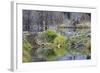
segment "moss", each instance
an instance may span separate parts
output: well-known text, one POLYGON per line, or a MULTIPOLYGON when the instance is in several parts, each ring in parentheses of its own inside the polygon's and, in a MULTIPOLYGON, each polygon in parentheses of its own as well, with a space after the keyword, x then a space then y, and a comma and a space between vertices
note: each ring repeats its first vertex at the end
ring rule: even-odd
POLYGON ((53 41, 57 36, 57 35, 56 31, 49 29, 44 32, 43 33, 42 37, 44 37, 45 38, 47 42, 53 42, 53 41))
POLYGON ((55 38, 54 43, 56 46, 54 49, 54 52, 58 55, 56 56, 61 56, 65 54, 66 52, 67 44, 66 40, 67 42, 67 40, 64 36, 60 35, 59 36, 55 38))

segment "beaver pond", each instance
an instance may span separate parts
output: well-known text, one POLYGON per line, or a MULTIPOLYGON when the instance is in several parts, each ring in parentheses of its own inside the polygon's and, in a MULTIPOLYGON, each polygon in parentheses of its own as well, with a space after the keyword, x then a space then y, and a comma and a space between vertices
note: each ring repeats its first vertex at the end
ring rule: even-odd
POLYGON ((23 10, 23 45, 23 54, 22 52, 23 58, 23 62, 33 62, 50 61, 59 61, 76 60, 90 60, 91 58, 91 23, 91 15, 90 13, 66 12, 48 11, 41 11, 27 10, 23 10))

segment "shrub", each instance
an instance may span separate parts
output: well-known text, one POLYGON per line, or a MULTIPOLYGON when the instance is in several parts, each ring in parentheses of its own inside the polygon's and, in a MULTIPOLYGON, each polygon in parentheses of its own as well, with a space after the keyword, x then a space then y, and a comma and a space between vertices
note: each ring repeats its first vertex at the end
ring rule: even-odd
MULTIPOLYGON (((90 46, 90 43, 88 41, 91 39, 89 38, 85 35, 86 34, 80 33, 77 35, 76 34, 71 37, 70 38, 70 43, 69 41, 70 45, 70 48, 69 48, 72 54, 73 53, 79 53, 85 55, 91 51, 87 50, 88 46, 90 46)), ((90 48, 89 47, 89 49, 90 49, 90 48)))

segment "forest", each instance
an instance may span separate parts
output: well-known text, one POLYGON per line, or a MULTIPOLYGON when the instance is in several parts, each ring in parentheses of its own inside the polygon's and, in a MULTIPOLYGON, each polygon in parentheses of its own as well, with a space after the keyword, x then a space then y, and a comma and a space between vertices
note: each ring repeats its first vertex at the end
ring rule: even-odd
POLYGON ((90 60, 91 58, 91 13, 72 12, 67 12, 53 11, 49 11, 31 10, 24 10, 22 11, 23 29, 23 34, 22 32, 23 38, 22 56, 22 60, 24 63, 33 62, 51 61, 59 61, 76 60, 90 60))

